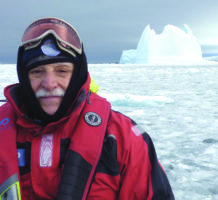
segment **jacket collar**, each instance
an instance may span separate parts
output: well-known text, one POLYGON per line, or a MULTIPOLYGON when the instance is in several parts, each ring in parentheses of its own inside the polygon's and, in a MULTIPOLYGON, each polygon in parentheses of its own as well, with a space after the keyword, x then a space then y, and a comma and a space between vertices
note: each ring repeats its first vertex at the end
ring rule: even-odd
MULTIPOLYGON (((8 102, 9 103, 10 103, 18 117, 19 118, 25 118, 25 120, 30 120, 35 123, 37 123, 37 122, 32 120, 29 118, 28 117, 28 111, 24 103, 20 90, 20 84, 18 83, 7 86, 4 90, 4 94, 8 102)), ((91 79, 89 73, 88 76, 87 80, 79 91, 75 100, 72 104, 67 113, 65 117, 62 118, 68 117, 67 116, 71 113, 76 111, 82 102, 84 102, 89 94, 89 90, 91 79)), ((58 120, 61 121, 62 121, 62 119, 58 120)))

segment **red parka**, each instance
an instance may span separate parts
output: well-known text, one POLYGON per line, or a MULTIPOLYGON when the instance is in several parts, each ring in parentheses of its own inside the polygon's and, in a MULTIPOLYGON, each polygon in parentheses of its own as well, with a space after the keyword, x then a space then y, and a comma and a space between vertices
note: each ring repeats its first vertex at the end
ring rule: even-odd
POLYGON ((148 134, 140 130, 137 124, 129 118, 118 112, 111 110, 110 104, 103 98, 89 91, 90 77, 80 91, 76 100, 65 117, 57 122, 51 123, 44 128, 39 123, 28 118, 26 114, 25 107, 19 100, 18 84, 6 87, 5 94, 8 102, 0 107, 0 195, 9 195, 11 190, 15 187, 17 199, 28 200, 62 199, 66 200, 75 199, 102 200, 140 200, 144 199, 153 200, 170 200, 174 199, 170 184, 164 171, 158 161, 152 141, 148 134))

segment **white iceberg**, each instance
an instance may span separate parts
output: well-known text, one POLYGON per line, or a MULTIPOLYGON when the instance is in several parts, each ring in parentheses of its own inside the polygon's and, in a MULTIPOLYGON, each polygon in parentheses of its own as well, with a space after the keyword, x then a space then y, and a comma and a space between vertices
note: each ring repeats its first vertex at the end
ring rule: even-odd
POLYGON ((126 50, 123 51, 120 59, 120 63, 125 64, 129 63, 144 64, 174 64, 195 63, 199 63, 203 61, 201 47, 188 25, 184 25, 183 30, 175 26, 171 25, 166 25, 162 33, 158 35, 154 30, 150 28, 150 25, 147 25, 143 32, 136 49, 126 50))

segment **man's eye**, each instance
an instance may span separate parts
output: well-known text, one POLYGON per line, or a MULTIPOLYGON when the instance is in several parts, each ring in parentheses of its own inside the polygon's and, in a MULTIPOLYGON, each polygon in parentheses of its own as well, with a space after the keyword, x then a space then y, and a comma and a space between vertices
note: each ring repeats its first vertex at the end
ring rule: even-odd
POLYGON ((41 70, 34 70, 29 73, 33 74, 38 74, 42 72, 41 70))
POLYGON ((58 69, 57 68, 56 73, 60 75, 65 75, 73 73, 69 70, 67 69, 66 69, 58 69))
POLYGON ((61 69, 56 72, 62 73, 66 73, 67 71, 63 69, 61 69))
POLYGON ((35 75, 42 73, 42 70, 36 69, 32 70, 28 73, 32 74, 36 74, 35 75))

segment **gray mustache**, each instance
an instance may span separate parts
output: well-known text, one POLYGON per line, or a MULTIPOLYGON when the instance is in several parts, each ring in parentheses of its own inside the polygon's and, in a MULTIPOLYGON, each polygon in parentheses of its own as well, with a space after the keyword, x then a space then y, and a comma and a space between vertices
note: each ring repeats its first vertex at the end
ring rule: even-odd
POLYGON ((60 96, 60 97, 64 96, 65 92, 63 89, 57 88, 59 89, 52 90, 54 91, 47 91, 43 89, 41 89, 36 92, 36 96, 37 98, 44 97, 56 96, 60 96))

